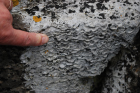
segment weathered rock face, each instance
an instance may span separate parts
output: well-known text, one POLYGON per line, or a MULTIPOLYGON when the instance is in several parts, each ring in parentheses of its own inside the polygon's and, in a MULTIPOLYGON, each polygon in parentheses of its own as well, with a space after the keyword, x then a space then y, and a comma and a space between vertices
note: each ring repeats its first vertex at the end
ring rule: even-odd
MULTIPOLYGON (((112 59, 109 69, 106 72, 105 83, 103 85, 102 93, 117 93, 121 92, 123 93, 127 93, 131 92, 131 86, 130 82, 131 82, 135 83, 136 81, 134 82, 132 77, 128 75, 132 74, 128 72, 127 73, 127 69, 130 69, 130 67, 133 68, 131 67, 136 66, 136 61, 135 56, 134 54, 130 52, 131 51, 123 48, 122 49, 120 53, 119 52, 117 56, 112 59)), ((137 91, 136 93, 138 93, 137 91)))
POLYGON ((120 45, 126 47, 133 42, 134 37, 137 33, 139 29, 140 25, 140 1, 138 0, 92 0, 55 0, 57 1, 51 0, 32 0, 32 2, 29 0, 22 0, 19 5, 15 7, 12 11, 13 15, 18 16, 21 21, 18 22, 23 25, 22 28, 18 26, 20 24, 13 24, 18 28, 22 29, 26 28, 29 32, 37 32, 44 33, 48 35, 50 39, 48 43, 42 46, 38 47, 29 47, 21 57, 22 63, 26 63, 28 66, 25 70, 29 73, 24 75, 26 80, 27 80, 26 85, 30 87, 38 93, 54 93, 58 92, 63 93, 76 93, 74 92, 83 93, 87 93, 90 91, 90 87, 93 81, 89 78, 88 81, 84 86, 80 80, 80 78, 87 77, 92 77, 100 74, 104 70, 107 65, 108 61, 117 54, 120 49, 120 45))
POLYGON ((139 43, 140 36, 139 38, 140 34, 140 30, 139 32, 135 38, 135 43, 128 48, 127 49, 125 48, 121 48, 121 51, 113 58, 112 59, 109 64, 107 68, 106 69, 105 74, 106 74, 103 85, 102 92, 103 93, 120 93, 118 92, 127 93, 139 93, 140 89, 140 57, 139 59, 140 53, 140 41, 139 43))

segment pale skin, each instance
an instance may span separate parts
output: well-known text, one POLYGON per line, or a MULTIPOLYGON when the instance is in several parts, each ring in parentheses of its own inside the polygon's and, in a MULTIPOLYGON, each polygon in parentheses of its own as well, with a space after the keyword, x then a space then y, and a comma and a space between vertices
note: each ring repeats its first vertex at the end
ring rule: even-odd
POLYGON ((0 0, 0 45, 7 45, 22 46, 39 46, 44 44, 48 42, 49 39, 47 35, 43 34, 35 33, 31 33, 20 30, 14 29, 12 26, 13 19, 11 13, 10 15, 10 10, 11 10, 13 5, 12 4, 10 8, 9 5, 10 7, 10 1, 8 0, 0 0))

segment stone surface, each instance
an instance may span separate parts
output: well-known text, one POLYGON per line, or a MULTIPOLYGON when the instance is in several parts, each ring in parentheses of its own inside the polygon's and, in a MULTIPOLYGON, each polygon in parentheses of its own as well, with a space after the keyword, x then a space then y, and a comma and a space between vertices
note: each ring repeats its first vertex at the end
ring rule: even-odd
MULTIPOLYGON (((26 80, 26 86, 31 88, 37 93, 77 93, 75 92, 82 93, 88 93, 93 82, 90 78, 86 78, 87 82, 84 84, 82 84, 81 78, 88 77, 92 77, 101 74, 107 66, 109 60, 117 54, 120 50, 121 46, 127 47, 133 43, 133 39, 139 30, 140 24, 140 1, 138 0, 92 0, 57 0, 56 1, 52 0, 22 0, 19 5, 13 8, 12 12, 15 17, 19 16, 21 24, 27 24, 21 27, 26 29, 26 31, 43 33, 48 35, 50 39, 48 43, 42 46, 38 47, 32 47, 28 48, 25 52, 20 58, 22 62, 29 66, 25 70, 27 73, 23 76, 26 80), (38 18, 34 19, 34 16, 38 18), (39 22, 37 21, 42 20, 39 22)), ((20 28, 17 23, 13 24, 18 28, 20 28)))
POLYGON ((140 45, 139 38, 140 40, 139 34, 140 36, 140 30, 139 32, 135 38, 135 43, 128 48, 126 49, 127 48, 122 48, 120 52, 119 51, 118 55, 113 58, 110 62, 108 66, 106 72, 105 70, 106 75, 104 79, 103 87, 102 89, 102 93, 120 93, 118 92, 127 93, 139 93, 140 89, 140 57, 139 59, 140 53, 140 45))
MULTIPOLYGON (((130 86, 130 82, 132 82, 132 78, 133 77, 127 76, 131 74, 128 71, 127 73, 127 69, 130 69, 130 67, 136 66, 136 62, 135 55, 132 55, 134 54, 129 51, 131 50, 122 49, 120 53, 119 52, 118 56, 113 59, 112 58, 111 64, 107 72, 106 73, 105 82, 103 86, 102 93, 120 93, 118 92, 127 93, 133 92, 130 90, 131 84, 130 86)), ((136 93, 138 93, 137 91, 136 93)))

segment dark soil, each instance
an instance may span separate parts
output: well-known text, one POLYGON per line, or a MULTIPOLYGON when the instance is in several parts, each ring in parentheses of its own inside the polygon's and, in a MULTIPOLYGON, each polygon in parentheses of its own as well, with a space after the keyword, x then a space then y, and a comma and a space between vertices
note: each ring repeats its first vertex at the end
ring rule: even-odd
POLYGON ((23 78, 23 74, 25 69, 25 65, 19 62, 21 62, 20 60, 20 56, 25 49, 25 48, 20 47, 8 46, 0 46, 0 93, 31 93, 30 90, 24 87, 24 82, 25 80, 23 78))

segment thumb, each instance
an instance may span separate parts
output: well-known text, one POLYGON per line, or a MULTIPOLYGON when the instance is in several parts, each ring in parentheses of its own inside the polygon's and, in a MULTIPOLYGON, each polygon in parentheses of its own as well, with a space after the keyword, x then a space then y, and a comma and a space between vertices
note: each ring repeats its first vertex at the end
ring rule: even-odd
POLYGON ((31 33, 19 30, 14 29, 13 34, 14 35, 11 35, 9 39, 11 38, 11 40, 10 45, 23 46, 39 46, 44 44, 48 42, 49 39, 47 35, 43 34, 31 33))

